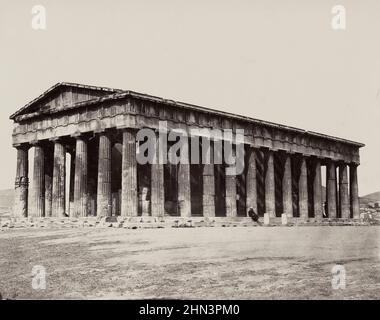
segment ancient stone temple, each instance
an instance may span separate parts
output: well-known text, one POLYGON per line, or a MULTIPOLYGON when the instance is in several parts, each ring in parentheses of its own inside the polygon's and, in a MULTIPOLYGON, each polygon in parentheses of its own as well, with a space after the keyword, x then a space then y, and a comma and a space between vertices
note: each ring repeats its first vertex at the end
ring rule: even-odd
POLYGON ((307 219, 359 218, 358 179, 359 149, 363 144, 339 138, 286 126, 130 91, 66 83, 58 83, 9 117, 14 121, 13 145, 17 150, 16 192, 14 215, 21 217, 149 216, 158 217, 246 217, 248 208, 252 208, 261 216, 279 217, 284 214, 288 217, 307 219), (140 164, 136 159, 141 141, 136 141, 136 134, 142 128, 152 128, 158 137, 160 133, 159 121, 166 121, 168 130, 181 128, 186 131, 197 128, 244 130, 244 170, 236 175, 226 175, 227 163, 210 164, 166 163, 140 164), (32 179, 29 179, 29 154, 33 154, 32 179), (322 181, 326 181, 326 187, 322 186, 322 181))

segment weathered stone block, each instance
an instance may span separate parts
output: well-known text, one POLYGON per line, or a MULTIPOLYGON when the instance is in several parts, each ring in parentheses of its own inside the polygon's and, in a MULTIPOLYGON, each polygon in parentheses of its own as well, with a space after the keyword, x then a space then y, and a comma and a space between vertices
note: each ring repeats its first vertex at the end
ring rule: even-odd
POLYGON ((270 223, 270 213, 264 213, 264 225, 269 225, 270 223))
POLYGON ((105 217, 105 222, 109 223, 107 222, 113 223, 111 222, 115 223, 119 221, 118 220, 117 216, 109 216, 105 217))
POLYGON ((281 216, 281 221, 282 225, 287 225, 288 223, 288 218, 286 213, 283 213, 281 216))

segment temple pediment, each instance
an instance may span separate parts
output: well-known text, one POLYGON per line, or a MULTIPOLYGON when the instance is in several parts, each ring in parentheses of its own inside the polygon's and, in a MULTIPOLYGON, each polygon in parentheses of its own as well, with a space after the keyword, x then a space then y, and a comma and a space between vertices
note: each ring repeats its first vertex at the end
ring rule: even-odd
POLYGON ((61 82, 53 86, 10 116, 10 119, 15 119, 16 117, 32 115, 38 113, 50 110, 60 110, 79 102, 85 101, 115 93, 122 92, 123 90, 102 87, 83 85, 73 83, 61 82))

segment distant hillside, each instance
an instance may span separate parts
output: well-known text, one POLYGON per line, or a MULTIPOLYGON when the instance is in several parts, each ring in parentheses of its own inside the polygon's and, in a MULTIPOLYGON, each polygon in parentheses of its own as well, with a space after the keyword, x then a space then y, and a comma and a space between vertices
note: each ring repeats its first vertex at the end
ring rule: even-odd
POLYGON ((380 201, 380 191, 376 192, 366 195, 361 198, 363 198, 374 201, 380 201))
POLYGON ((3 189, 5 190, 0 190, 0 218, 1 216, 3 217, 9 215, 10 212, 14 202, 14 190, 12 189, 3 189))
POLYGON ((0 207, 12 207, 13 203, 14 191, 13 189, 3 189, 5 190, 0 190, 0 207))
POLYGON ((360 203, 366 205, 371 202, 380 201, 380 191, 378 191, 364 196, 360 198, 360 203))

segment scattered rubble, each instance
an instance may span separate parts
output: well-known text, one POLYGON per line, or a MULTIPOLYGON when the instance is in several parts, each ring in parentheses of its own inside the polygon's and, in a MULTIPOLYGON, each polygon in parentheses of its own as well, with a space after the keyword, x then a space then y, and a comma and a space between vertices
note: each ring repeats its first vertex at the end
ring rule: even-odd
POLYGON ((327 219, 319 220, 311 218, 304 220, 300 218, 288 218, 284 221, 281 217, 270 218, 265 225, 262 218, 256 223, 249 218, 241 217, 234 218, 214 217, 210 218, 200 217, 190 217, 186 218, 178 217, 151 217, 147 216, 129 217, 114 216, 110 217, 60 218, 55 218, 51 217, 45 218, 0 218, 0 231, 9 229, 30 228, 106 228, 110 227, 115 228, 135 229, 146 228, 185 228, 208 227, 252 227, 263 226, 267 227, 274 226, 316 226, 321 225, 340 226, 361 226, 379 224, 379 220, 368 214, 363 213, 359 219, 327 219))

